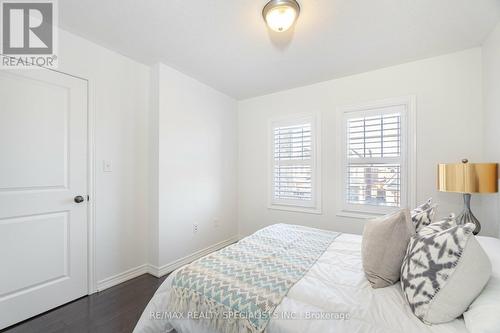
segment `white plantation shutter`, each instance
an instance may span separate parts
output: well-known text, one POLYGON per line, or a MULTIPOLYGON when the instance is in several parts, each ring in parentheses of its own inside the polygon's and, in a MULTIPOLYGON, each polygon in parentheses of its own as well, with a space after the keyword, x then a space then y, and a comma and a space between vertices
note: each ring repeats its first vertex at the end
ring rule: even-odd
POLYGON ((307 118, 293 121, 279 122, 274 122, 271 130, 272 142, 272 165, 271 204, 304 207, 314 207, 316 202, 314 181, 315 173, 315 162, 314 131, 312 119, 307 118))
POLYGON ((366 210, 366 207, 396 208, 406 204, 405 183, 406 167, 404 145, 406 132, 403 123, 405 116, 405 105, 346 113, 344 120, 345 130, 345 169, 344 196, 345 204, 352 210, 366 210))
POLYGON ((396 157, 400 156, 401 146, 401 113, 395 113, 393 114, 384 114, 361 117, 355 117, 348 119, 348 158, 373 158, 396 157))

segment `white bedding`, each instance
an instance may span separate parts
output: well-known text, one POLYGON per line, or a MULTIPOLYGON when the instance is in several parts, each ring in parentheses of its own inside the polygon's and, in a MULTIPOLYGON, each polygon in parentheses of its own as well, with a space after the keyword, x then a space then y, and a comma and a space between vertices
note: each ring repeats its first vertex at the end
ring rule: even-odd
MULTIPOLYGON (((350 316, 347 320, 331 319, 322 320, 300 319, 287 319, 275 318, 271 319, 266 329, 267 333, 321 332, 350 333, 392 333, 420 333, 425 332, 448 333, 467 333, 463 319, 458 319, 445 324, 430 326, 424 324, 414 316, 405 301, 399 283, 383 289, 372 289, 364 276, 361 260, 361 235, 342 234, 335 240, 304 277, 292 287, 275 312, 278 316, 282 313, 288 316, 305 317, 321 314, 334 317, 336 313, 346 313, 350 316)), ((176 320, 160 319, 150 319, 151 313, 166 311, 167 296, 170 290, 171 274, 160 287, 153 297, 139 320, 134 332, 168 332, 174 327, 178 333, 214 333, 200 327, 195 320, 181 319, 176 320)))

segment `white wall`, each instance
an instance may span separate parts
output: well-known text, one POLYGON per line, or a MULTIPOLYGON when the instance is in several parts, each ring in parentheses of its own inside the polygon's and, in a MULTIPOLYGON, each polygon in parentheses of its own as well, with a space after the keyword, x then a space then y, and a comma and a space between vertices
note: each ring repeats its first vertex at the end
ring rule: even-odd
POLYGON ((95 122, 96 198, 91 198, 95 201, 96 215, 96 279, 100 281, 145 263, 147 259, 146 246, 148 211, 147 207, 148 197, 148 176, 147 133, 149 102, 149 81, 150 71, 148 67, 67 32, 61 30, 59 34, 59 70, 70 74, 88 79, 94 88, 95 122), (105 174, 102 170, 103 160, 112 160, 113 172, 105 174))
MULTIPOLYGON (((500 32, 498 27, 485 44, 483 52, 484 70, 485 132, 481 112, 481 49, 475 49, 379 70, 238 102, 162 64, 151 68, 62 30, 59 35, 59 70, 89 79, 94 88, 96 124, 96 278, 100 281, 149 262, 161 266, 237 234, 237 218, 241 233, 247 234, 263 226, 276 222, 292 222, 350 232, 361 232, 363 224, 360 220, 340 219, 335 214, 336 137, 335 110, 337 106, 416 93, 418 100, 418 199, 423 200, 432 194, 442 205, 441 214, 461 209, 461 200, 456 194, 435 193, 435 164, 444 161, 456 161, 465 156, 478 161, 483 155, 481 143, 485 142, 485 160, 500 161, 497 144, 500 140, 496 126, 499 122, 500 32), (267 210, 267 118, 308 111, 321 113, 323 122, 323 216, 267 210), (113 173, 102 173, 102 163, 104 159, 113 161, 113 173), (196 235, 191 232, 193 222, 199 223, 200 229, 196 235), (219 219, 219 227, 214 227, 214 219, 219 219)), ((497 195, 482 200, 490 208, 483 212, 478 197, 474 198, 473 204, 487 234, 495 234, 499 228, 499 205, 497 195)))
POLYGON ((151 68, 60 29, 59 38, 59 70, 89 80, 93 88, 92 97, 95 102, 95 135, 96 195, 94 199, 96 210, 96 281, 104 281, 149 263, 159 267, 237 235, 237 106, 236 101, 201 83, 164 65, 151 68), (112 160, 113 172, 105 174, 102 169, 103 160, 112 160), (193 223, 199 223, 199 233, 192 233, 193 223))
POLYGON ((237 105, 235 100, 163 64, 159 64, 153 68, 155 102, 152 119, 157 119, 158 156, 152 158, 158 160, 158 240, 152 240, 158 242, 157 262, 155 262, 155 250, 151 251, 152 255, 151 263, 160 267, 217 243, 233 237, 237 234, 237 174, 237 105), (193 233, 193 223, 199 224, 199 232, 193 233))
MULTIPOLYGON (((483 86, 484 108, 484 122, 485 126, 484 135, 485 160, 500 163, 500 65, 500 24, 498 24, 495 30, 493 30, 483 45, 483 86)), ((500 236, 500 209, 499 194, 487 196, 484 201, 485 211, 485 220, 489 233, 500 236)))
MULTIPOLYGON (((456 53, 391 67, 246 100, 239 102, 238 124, 239 138, 239 203, 238 210, 240 234, 245 235, 272 223, 285 222, 355 233, 362 233, 363 220, 336 217, 336 190, 341 184, 336 184, 337 166, 336 142, 339 138, 336 121, 336 107, 413 94, 417 97, 417 201, 422 201, 431 196, 440 204, 440 214, 444 215, 451 211, 459 213, 462 206, 461 196, 450 193, 437 193, 436 188, 436 165, 440 162, 457 162, 466 157, 473 161, 481 160, 483 139, 481 49, 477 48, 456 53), (321 114, 322 130, 323 215, 319 215, 271 210, 267 208, 268 173, 268 119, 283 115, 316 111, 321 114)), ((473 197, 473 206, 480 220, 482 216, 480 199, 473 197)))

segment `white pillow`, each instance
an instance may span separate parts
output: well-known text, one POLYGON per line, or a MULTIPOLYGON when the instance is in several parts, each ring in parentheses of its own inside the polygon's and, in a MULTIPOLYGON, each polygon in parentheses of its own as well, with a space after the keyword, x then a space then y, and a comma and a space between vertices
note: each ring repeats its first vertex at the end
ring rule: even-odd
POLYGON ((464 313, 464 319, 467 329, 472 333, 496 333, 500 332, 500 240, 496 238, 486 237, 476 237, 488 256, 492 264, 492 274, 490 279, 482 292, 470 306, 467 312, 464 313))

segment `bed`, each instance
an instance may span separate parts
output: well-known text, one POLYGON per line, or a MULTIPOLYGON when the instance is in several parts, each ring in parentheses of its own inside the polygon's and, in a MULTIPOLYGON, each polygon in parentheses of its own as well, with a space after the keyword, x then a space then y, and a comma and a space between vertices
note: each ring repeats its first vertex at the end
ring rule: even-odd
MULTIPOLYGON (((399 283, 383 289, 372 289, 364 275, 361 259, 361 236, 350 234, 339 234, 302 278, 293 285, 276 309, 273 317, 266 326, 265 333, 318 332, 350 332, 411 333, 416 332, 463 333, 468 332, 462 318, 443 324, 430 326, 423 323, 413 315, 403 296, 399 283)), ((166 311, 173 278, 175 271, 164 281, 147 306, 136 326, 134 332, 168 332, 174 329, 178 332, 217 333, 213 330, 199 325, 197 321, 190 319, 167 318, 158 314, 166 311)), ((494 240, 490 238, 478 237, 480 242, 494 240)))

